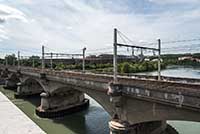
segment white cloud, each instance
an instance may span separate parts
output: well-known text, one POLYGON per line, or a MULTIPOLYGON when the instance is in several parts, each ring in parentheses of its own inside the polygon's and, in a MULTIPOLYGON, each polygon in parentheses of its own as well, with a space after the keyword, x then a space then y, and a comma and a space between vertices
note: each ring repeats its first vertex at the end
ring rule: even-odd
MULTIPOLYGON (((19 20, 21 22, 28 22, 26 18, 25 19, 25 14, 18 10, 14 8, 1 4, 0 5, 0 24, 1 22, 0 27, 0 38, 1 42, 9 39, 9 35, 10 36, 8 32, 11 29, 5 29, 8 28, 3 25, 5 24, 3 23, 8 22, 8 20, 19 20)), ((17 34, 16 32, 15 34, 17 34)))
MULTIPOLYGON (((26 20, 30 23, 10 22, 1 30, 6 33, 3 39, 11 41, 6 43, 14 45, 16 49, 26 48, 32 50, 32 48, 41 50, 41 44, 45 41, 47 46, 58 51, 62 51, 81 50, 85 45, 88 49, 96 49, 104 47, 112 46, 113 38, 113 28, 116 27, 137 43, 141 45, 141 40, 148 42, 156 42, 158 37, 164 40, 175 40, 180 39, 195 38, 195 36, 200 34, 199 20, 200 9, 196 8, 195 9, 182 11, 182 10, 165 11, 161 13, 159 12, 149 14, 129 12, 118 12, 107 11, 98 1, 91 6, 91 5, 79 0, 63 0, 66 1, 49 0, 42 1, 38 0, 34 0, 28 4, 24 3, 25 7, 20 0, 20 7, 16 1, 12 3, 14 8, 7 6, 0 7, 0 17, 7 14, 7 19, 14 18, 22 21, 26 20), (11 39, 6 39, 7 36, 11 39), (22 10, 17 10, 19 8, 22 10)), ((120 4, 116 4, 114 0, 112 3, 115 8, 120 6, 120 4)), ((154 2, 160 2, 157 0, 150 0, 154 2)), ((162 46, 166 48, 171 46, 162 46)), ((131 5, 127 5, 126 8, 131 5)), ((127 11, 127 9, 123 10, 127 11)))
POLYGON ((14 8, 1 4, 0 5, 0 18, 1 22, 4 22, 8 19, 13 19, 20 20, 24 22, 27 22, 27 19, 25 18, 25 14, 18 10, 14 8))
POLYGON ((200 1, 198 0, 150 0, 148 1, 160 4, 172 4, 183 3, 187 4, 185 3, 200 3, 200 1))

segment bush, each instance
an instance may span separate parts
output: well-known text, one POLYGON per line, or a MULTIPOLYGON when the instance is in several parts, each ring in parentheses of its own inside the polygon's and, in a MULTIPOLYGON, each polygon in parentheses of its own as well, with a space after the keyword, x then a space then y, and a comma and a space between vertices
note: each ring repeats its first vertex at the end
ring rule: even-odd
POLYGON ((129 73, 131 69, 131 67, 129 63, 128 62, 124 62, 126 63, 123 63, 120 70, 121 70, 121 73, 129 73))
POLYGON ((65 69, 65 65, 62 63, 60 63, 56 65, 55 69, 58 70, 64 70, 65 69))
MULTIPOLYGON (((157 62, 148 62, 144 61, 146 62, 137 63, 133 63, 125 62, 118 65, 118 71, 121 73, 135 73, 149 71, 157 70, 158 66, 157 62)), ((161 68, 165 68, 165 64, 162 63, 161 66, 161 68)))

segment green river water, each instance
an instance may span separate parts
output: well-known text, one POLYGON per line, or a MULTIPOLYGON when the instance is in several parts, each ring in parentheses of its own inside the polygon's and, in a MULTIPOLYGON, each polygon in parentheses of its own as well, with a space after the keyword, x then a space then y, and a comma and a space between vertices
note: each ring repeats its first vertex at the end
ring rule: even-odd
MULTIPOLYGON (((0 86, 0 91, 4 93, 5 95, 9 97, 10 100, 26 114, 48 134, 109 134, 108 122, 110 118, 108 114, 98 103, 88 96, 87 96, 90 100, 90 106, 87 110, 67 116, 63 118, 53 119, 43 119, 36 116, 34 111, 36 107, 40 105, 40 99, 39 97, 35 97, 27 99, 14 99, 14 92, 9 90, 6 90, 1 87, 0 86)), ((178 130, 180 134, 200 134, 200 123, 191 122, 179 121, 168 121, 169 125, 170 124, 178 130)), ((182 68, 178 67, 180 68, 169 68, 165 70, 162 71, 162 75, 171 76, 175 76, 179 75, 179 77, 181 77, 200 78, 200 70, 199 68, 193 69, 195 68, 182 68)), ((157 72, 152 72, 150 73, 144 73, 150 75, 155 75, 156 73, 157 72)))

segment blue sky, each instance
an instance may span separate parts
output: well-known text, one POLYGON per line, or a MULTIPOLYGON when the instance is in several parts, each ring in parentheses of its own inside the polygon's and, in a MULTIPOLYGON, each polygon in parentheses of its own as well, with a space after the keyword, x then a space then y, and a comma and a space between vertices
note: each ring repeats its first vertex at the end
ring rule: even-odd
MULTIPOLYGON (((6 54, 6 52, 12 53, 20 50, 25 55, 29 55, 35 52, 40 53, 40 49, 42 44, 56 51, 64 52, 79 51, 86 46, 88 51, 95 49, 107 47, 112 47, 113 35, 113 27, 117 28, 129 37, 138 45, 143 45, 144 42, 154 42, 159 38, 164 41, 176 40, 183 39, 200 38, 200 0, 0 0, 0 48, 1 56, 6 54)), ((199 52, 200 42, 191 42, 187 44, 180 43, 178 44, 163 44, 162 48, 174 48, 172 53, 181 52, 199 52), (179 47, 183 49, 175 49, 179 47)))

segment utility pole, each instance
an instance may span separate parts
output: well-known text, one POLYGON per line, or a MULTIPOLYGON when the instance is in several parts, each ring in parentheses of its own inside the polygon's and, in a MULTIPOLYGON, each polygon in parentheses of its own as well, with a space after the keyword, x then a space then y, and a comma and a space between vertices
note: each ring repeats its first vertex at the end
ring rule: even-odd
POLYGON ((35 60, 33 56, 32 61, 32 66, 34 69, 35 65, 35 60))
POLYGON ((13 59, 13 66, 15 66, 15 59, 13 59))
POLYGON ((143 49, 141 49, 141 56, 143 56, 143 49))
POLYGON ((18 70, 20 70, 20 51, 18 51, 18 70))
POLYGON ((134 48, 132 48, 132 56, 134 56, 135 55, 134 50, 134 48))
POLYGON ((158 80, 161 80, 161 41, 162 40, 158 39, 158 80))
POLYGON ((82 68, 83 73, 85 73, 85 57, 86 47, 84 47, 83 50, 83 55, 82 68))
POLYGON ((45 65, 44 50, 44 46, 42 46, 42 73, 44 73, 45 65))
POLYGON ((53 53, 51 53, 51 57, 50 61, 51 71, 53 68, 53 53))
POLYGON ((113 43, 114 49, 113 61, 113 65, 114 79, 114 83, 118 82, 117 81, 117 30, 115 27, 114 32, 114 45, 113 43))
POLYGON ((8 66, 8 58, 7 60, 8 56, 6 55, 5 59, 6 69, 8 66))

